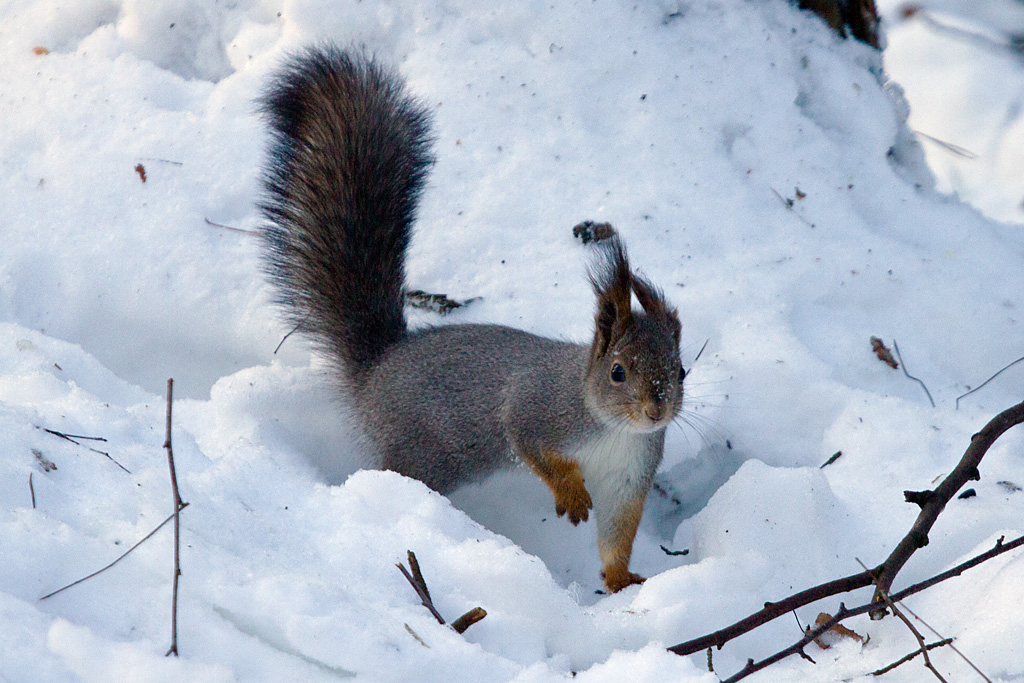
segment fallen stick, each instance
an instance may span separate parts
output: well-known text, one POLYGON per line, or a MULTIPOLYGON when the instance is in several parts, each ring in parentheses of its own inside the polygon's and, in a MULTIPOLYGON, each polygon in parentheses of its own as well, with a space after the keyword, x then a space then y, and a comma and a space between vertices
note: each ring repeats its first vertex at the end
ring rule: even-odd
MULTIPOLYGON (((1024 421, 1024 401, 998 415, 973 437, 970 445, 958 465, 935 490, 922 494, 922 511, 912 528, 883 563, 876 568, 821 584, 797 593, 777 602, 766 602, 763 609, 729 626, 714 632, 667 648, 674 654, 687 655, 714 647, 720 648, 727 642, 795 609, 828 597, 873 585, 877 577, 880 586, 888 592, 897 573, 917 549, 927 544, 927 533, 946 504, 967 481, 978 476, 978 465, 986 452, 999 436, 1011 427, 1024 421)), ((879 610, 885 606, 885 602, 877 597, 873 602, 879 610)))

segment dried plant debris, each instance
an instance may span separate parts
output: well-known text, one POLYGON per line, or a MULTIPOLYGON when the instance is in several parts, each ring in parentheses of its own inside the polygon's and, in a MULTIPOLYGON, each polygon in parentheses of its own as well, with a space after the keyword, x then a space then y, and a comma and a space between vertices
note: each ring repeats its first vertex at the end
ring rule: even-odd
POLYGON ((832 464, 840 458, 844 454, 841 450, 835 453, 818 468, 822 469, 827 466, 832 464))
POLYGON ((997 481, 997 485, 1001 486, 1008 492, 1013 493, 1021 491, 1022 487, 1012 482, 1005 480, 997 481))
POLYGON ((47 458, 44 455, 40 450, 33 448, 31 450, 43 472, 50 472, 56 470, 57 468, 56 464, 51 461, 47 458))
POLYGON ((898 369, 899 365, 892 353, 880 338, 872 336, 870 340, 872 348, 878 359, 885 363, 894 369, 898 369))
POLYGON ((146 172, 145 168, 144 168, 143 164, 139 163, 133 168, 138 175, 142 183, 145 183, 147 179, 146 172))
POLYGON ((580 223, 573 227, 573 236, 581 240, 584 245, 593 242, 597 243, 608 239, 616 235, 616 231, 610 223, 606 222, 596 222, 588 220, 580 223))
MULTIPOLYGON (((828 649, 844 638, 852 639, 866 644, 865 638, 838 622, 813 641, 822 649, 828 649)), ((834 617, 831 615, 822 611, 817 617, 815 621, 815 627, 821 627, 830 621, 834 617)), ((805 630, 809 632, 814 629, 809 627, 805 630)))
POLYGON ((406 290, 405 294, 406 302, 410 307, 431 311, 445 316, 453 310, 464 307, 475 301, 479 300, 481 297, 475 297, 462 301, 451 299, 444 294, 432 294, 419 290, 406 290))

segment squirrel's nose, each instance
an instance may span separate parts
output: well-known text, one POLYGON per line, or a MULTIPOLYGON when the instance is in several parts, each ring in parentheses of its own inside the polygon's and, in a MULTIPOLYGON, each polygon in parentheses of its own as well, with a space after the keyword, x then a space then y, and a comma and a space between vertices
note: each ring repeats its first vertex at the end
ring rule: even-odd
POLYGON ((664 414, 663 406, 659 404, 650 404, 644 407, 644 415, 653 422, 657 422, 661 420, 664 414))

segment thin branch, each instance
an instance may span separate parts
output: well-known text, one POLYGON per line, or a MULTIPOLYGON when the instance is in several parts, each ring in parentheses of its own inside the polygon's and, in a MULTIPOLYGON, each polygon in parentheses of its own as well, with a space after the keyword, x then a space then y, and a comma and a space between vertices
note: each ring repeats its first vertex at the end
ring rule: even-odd
POLYGON ((766 602, 763 609, 727 627, 715 632, 668 648, 671 652, 681 655, 693 654, 709 647, 721 648, 727 642, 733 639, 798 608, 828 597, 852 591, 872 585, 872 578, 869 571, 830 581, 802 591, 777 602, 766 602))
MULTIPOLYGON (((447 623, 434 606, 424 579, 417 559, 413 551, 409 550, 407 554, 411 572, 401 562, 396 565, 412 586, 420 598, 423 606, 427 608, 439 623, 443 625, 447 623)), ((462 634, 471 626, 486 617, 487 613, 480 607, 476 607, 463 614, 450 625, 457 633, 462 634)))
MULTIPOLYGON (((76 445, 82 445, 78 439, 106 442, 107 438, 67 434, 54 430, 46 428, 41 428, 46 432, 66 440, 76 445)), ((131 474, 131 472, 117 461, 107 452, 101 451, 94 448, 86 447, 91 451, 104 456, 110 460, 122 470, 127 473, 131 474)))
MULTIPOLYGON (((899 660, 873 672, 869 675, 876 676, 880 676, 915 658, 923 652, 920 648, 906 655, 899 660)), ((932 643, 926 645, 924 649, 929 651, 936 648, 949 645, 953 642, 953 638, 948 638, 943 640, 932 643)))
POLYGON ((835 453, 826 461, 818 468, 822 469, 829 465, 833 464, 837 460, 843 455, 841 450, 835 453))
MULTIPOLYGON (((173 514, 168 517, 139 541, 108 565, 92 573, 50 593, 39 598, 39 600, 45 600, 54 596, 72 587, 90 579, 109 569, 118 563, 142 544, 158 532, 162 528, 174 518, 173 514)), ((182 508, 187 507, 188 503, 184 503, 182 508)))
POLYGON ((256 234, 256 231, 244 229, 223 224, 212 221, 209 219, 204 217, 204 221, 207 225, 231 231, 239 232, 245 234, 256 234))
POLYGON ((163 158, 139 157, 139 160, 144 161, 151 161, 163 163, 176 166, 184 166, 183 162, 165 159, 163 158))
POLYGON ((696 364, 699 359, 705 350, 710 340, 708 337, 705 341, 691 363, 691 367, 696 364))
POLYGON ((172 585, 171 645, 165 656, 178 656, 177 641, 177 614, 179 579, 181 575, 180 564, 180 512, 185 505, 181 499, 177 482, 173 455, 171 434, 172 430, 172 413, 173 379, 169 379, 167 385, 166 434, 164 446, 167 452, 174 506, 175 510, 172 516, 174 520, 174 569, 172 585))
MULTIPOLYGON (((854 586, 850 591, 873 584, 870 576, 871 572, 863 573, 808 589, 777 603, 766 603, 765 609, 731 626, 711 634, 667 648, 671 652, 680 655, 689 655, 711 647, 721 648, 725 643, 779 616, 778 614, 771 616, 777 605, 801 603, 795 606, 802 606, 848 590, 836 590, 830 593, 823 591, 816 597, 811 593, 827 587, 833 587, 843 581, 854 583, 853 579, 866 577, 867 583, 862 586, 854 586), (802 603, 796 598, 803 598, 802 603)), ((1024 545, 1024 534, 1008 543, 1003 543, 1004 538, 1000 537, 993 548, 970 559, 948 570, 891 595, 893 600, 899 601, 949 579, 958 576, 967 570, 999 555, 1024 545)), ((846 616, 853 616, 867 612, 871 609, 885 607, 884 601, 878 600, 849 612, 846 616)), ((815 638, 829 629, 825 628, 816 629, 807 633, 813 633, 815 638)), ((828 628, 841 620, 834 619, 827 623, 828 628)))
MULTIPOLYGON (((953 645, 951 645, 953 638, 944 639, 950 641, 950 649, 954 652, 972 668, 988 683, 992 683, 991 679, 985 674, 968 658, 953 645)), ((906 606, 901 603, 901 608, 923 624, 932 634, 941 639, 945 638, 937 630, 932 627, 923 619, 906 606)))
POLYGON ((36 501, 33 482, 33 473, 30 473, 28 482, 31 496, 32 508, 36 510, 36 501))
POLYGON ((957 156, 964 158, 973 160, 978 158, 978 154, 960 146, 935 137, 917 130, 912 130, 913 133, 922 139, 930 142, 948 151, 957 156))
POLYGON ((959 400, 981 389, 1009 368, 1023 361, 1024 361, 1024 356, 1013 361, 1002 368, 978 386, 957 397, 955 401, 955 409, 959 409, 959 400))
POLYGON ((795 202, 793 199, 785 198, 776 190, 774 188, 770 188, 775 195, 787 210, 791 212, 800 220, 809 227, 814 228, 814 224, 794 209, 795 202))
POLYGON ((994 39, 990 36, 937 20, 931 13, 923 10, 918 10, 912 15, 920 18, 923 22, 938 33, 942 33, 948 36, 995 52, 1008 53, 1019 56, 1020 49, 1015 43, 1012 36, 1008 36, 1003 40, 994 39))
MULTIPOLYGON (((766 602, 763 609, 723 629, 668 648, 672 652, 681 655, 689 655, 713 646, 720 648, 727 642, 764 624, 788 612, 821 599, 872 585, 877 575, 884 590, 889 590, 897 573, 917 549, 927 543, 927 534, 942 509, 967 480, 978 475, 978 466, 986 451, 1003 432, 1024 420, 1024 401, 996 416, 975 436, 960 462, 941 484, 929 495, 915 524, 884 562, 874 569, 824 583, 797 593, 778 602, 766 602)), ((879 606, 884 606, 884 601, 878 600, 879 606)))
POLYGON ((423 576, 417 559, 414 553, 410 549, 407 553, 407 557, 409 562, 412 575, 417 584, 422 587, 423 592, 428 600, 432 602, 427 585, 423 576))
POLYGON ((81 445, 76 439, 104 442, 109 441, 104 437, 99 437, 71 434, 67 434, 46 428, 43 428, 45 432, 52 434, 65 439, 77 445, 81 445))
POLYGON ((412 586, 420 598, 422 603, 441 625, 447 623, 434 606, 425 585, 417 580, 402 563, 395 564, 412 586))
POLYGON ((922 507, 917 519, 911 529, 880 567, 881 572, 877 574, 880 591, 889 591, 898 572, 916 551, 928 543, 928 533, 949 500, 970 480, 980 478, 978 466, 991 445, 1007 430, 1024 421, 1024 401, 998 414, 974 436, 960 461, 950 474, 936 487, 922 507))
POLYGON ((301 324, 296 326, 286 334, 284 336, 279 343, 272 354, 276 355, 285 342, 289 337, 300 329, 301 324))
MULTIPOLYGON (((907 616, 903 614, 896 606, 894 602, 885 590, 876 582, 878 589, 877 593, 882 597, 893 614, 903 622, 911 632, 919 644, 919 648, 918 652, 923 656, 925 667, 932 671, 936 678, 943 683, 947 683, 943 676, 939 673, 932 663, 928 654, 928 649, 924 638, 907 616)), ((864 566, 858 558, 857 562, 864 566)))
MULTIPOLYGON (((841 602, 839 610, 833 618, 813 629, 808 629, 800 640, 787 648, 759 662, 749 660, 743 669, 722 683, 733 683, 774 663, 802 651, 805 646, 845 619, 882 609, 887 605, 884 600, 876 600, 849 611, 841 602)), ((1024 545, 1024 535, 1006 544, 1002 544, 1003 538, 999 539, 993 548, 947 571, 891 595, 892 601, 897 602, 955 576, 959 576, 962 572, 1003 553, 1024 545)), ((668 648, 678 654, 692 654, 692 652, 680 652, 672 648, 668 648)))
POLYGON ((465 632, 469 627, 483 619, 488 614, 480 607, 475 607, 470 610, 452 622, 451 626, 457 633, 461 634, 465 632))
POLYGON ((894 338, 893 342, 893 346, 901 366, 906 377, 920 384, 924 391, 933 409, 936 405, 925 383, 920 379, 911 375, 907 370, 906 362, 903 360, 896 341, 894 338))

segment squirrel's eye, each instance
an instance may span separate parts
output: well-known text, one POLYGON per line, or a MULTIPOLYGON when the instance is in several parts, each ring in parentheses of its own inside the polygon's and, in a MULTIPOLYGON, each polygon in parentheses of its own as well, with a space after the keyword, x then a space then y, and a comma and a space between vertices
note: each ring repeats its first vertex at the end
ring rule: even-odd
POLYGON ((624 368, 619 364, 617 363, 612 366, 610 375, 612 383, 619 384, 625 382, 626 378, 626 374, 624 368))
POLYGON ((685 369, 681 365, 679 372, 679 374, 678 379, 681 384, 683 382, 686 375, 687 374, 685 369))

